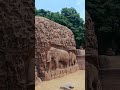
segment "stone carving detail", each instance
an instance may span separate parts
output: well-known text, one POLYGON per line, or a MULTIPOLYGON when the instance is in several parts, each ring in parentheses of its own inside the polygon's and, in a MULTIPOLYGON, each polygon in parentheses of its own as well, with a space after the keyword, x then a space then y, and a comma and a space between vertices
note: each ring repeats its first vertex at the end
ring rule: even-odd
POLYGON ((90 16, 86 10, 86 22, 85 26, 86 24, 85 31, 85 35, 86 39, 85 43, 85 47, 86 53, 85 51, 86 56, 86 60, 91 63, 98 68, 99 67, 98 60, 98 49, 97 38, 95 34, 94 28, 94 24, 90 16))
POLYGON ((69 65, 71 66, 76 64, 77 62, 76 56, 73 52, 69 52, 69 65))
POLYGON ((86 41, 85 49, 86 50, 85 53, 86 58, 85 56, 86 62, 86 90, 102 90, 101 87, 101 86, 98 73, 99 72, 99 68, 98 53, 98 49, 97 38, 95 34, 94 28, 94 24, 90 16, 86 10, 86 22, 85 26, 86 24, 85 35, 86 39, 85 43, 86 41))
POLYGON ((42 81, 41 80, 38 76, 37 69, 35 67, 35 86, 39 85, 39 83, 40 85, 42 81))
POLYGON ((52 61, 54 61, 56 68, 57 69, 58 69, 60 64, 59 63, 60 61, 63 62, 66 67, 69 67, 69 53, 66 51, 61 49, 57 49, 57 48, 52 47, 48 50, 47 55, 47 62, 50 63, 50 67, 48 69, 52 70, 50 69, 52 61))
POLYGON ((33 68, 34 64, 32 58, 34 58, 34 51, 35 53, 34 46, 35 41, 34 36, 34 4, 33 0, 26 1, 24 0, 11 0, 7 1, 5 0, 1 0, 0 3, 0 25, 0 90, 34 90, 34 72, 33 68), (28 71, 31 70, 31 72, 28 71), (29 83, 33 82, 32 83, 32 84, 29 83), (31 69, 32 67, 32 71, 31 69))
POLYGON ((77 55, 76 56, 79 67, 81 70, 85 70, 85 50, 83 49, 77 49, 77 53, 76 51, 77 55))
POLYGON ((76 60, 76 53, 75 55, 76 49, 76 44, 74 38, 74 36, 71 30, 66 27, 52 21, 43 17, 40 17, 36 16, 35 19, 35 34, 36 44, 35 51, 36 65, 39 70, 38 69, 39 77, 43 80, 48 80, 61 77, 70 73, 77 71, 79 69, 76 60), (72 58, 71 56, 72 54, 72 58))
POLYGON ((97 68, 93 65, 87 62, 86 63, 86 90, 102 90, 102 87, 100 82, 97 68))

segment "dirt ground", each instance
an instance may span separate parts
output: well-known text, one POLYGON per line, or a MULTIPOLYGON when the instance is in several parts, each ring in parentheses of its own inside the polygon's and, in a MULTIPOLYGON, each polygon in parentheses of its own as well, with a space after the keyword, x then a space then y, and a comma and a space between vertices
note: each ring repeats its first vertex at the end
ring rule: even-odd
POLYGON ((76 72, 68 75, 61 78, 55 79, 49 81, 45 81, 40 84, 36 86, 35 85, 35 90, 62 90, 64 89, 60 89, 60 87, 66 85, 66 84, 70 84, 75 87, 73 88, 75 89, 70 89, 73 90, 85 90, 85 70, 80 70, 76 72))

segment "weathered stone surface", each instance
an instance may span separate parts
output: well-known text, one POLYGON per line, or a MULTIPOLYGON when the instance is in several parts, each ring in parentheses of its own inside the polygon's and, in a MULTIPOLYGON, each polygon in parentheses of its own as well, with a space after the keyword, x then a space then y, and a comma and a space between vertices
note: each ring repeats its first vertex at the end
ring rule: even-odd
POLYGON ((41 84, 42 82, 42 81, 38 76, 37 70, 35 68, 35 86, 41 84))
POLYGON ((74 36, 71 30, 66 27, 63 26, 50 20, 43 17, 35 17, 35 26, 36 38, 36 42, 40 42, 38 43, 36 43, 36 48, 39 48, 42 44, 42 47, 49 47, 50 45, 50 44, 58 46, 63 46, 60 48, 65 48, 69 50, 75 50, 75 45, 74 36))
POLYGON ((110 56, 114 56, 115 54, 115 52, 111 49, 113 48, 108 48, 107 52, 106 50, 106 55, 110 56))
POLYGON ((73 73, 79 70, 79 69, 78 65, 74 65, 73 67, 70 67, 62 69, 57 69, 50 72, 45 71, 44 75, 45 73, 45 80, 44 78, 45 81, 58 78, 62 77, 71 73, 73 73))
MULTIPOLYGON (((52 21, 43 17, 40 17, 36 16, 35 19, 35 35, 36 43, 35 52, 36 66, 38 67, 39 71, 39 77, 44 78, 44 80, 48 80, 64 76, 65 75, 69 74, 70 70, 68 70, 70 66, 71 67, 74 68, 74 65, 79 63, 76 63, 72 65, 68 64, 70 63, 69 56, 70 58, 70 52, 72 52, 72 54, 74 57, 75 58, 71 58, 71 62, 75 61, 76 57, 75 53, 76 51, 76 44, 74 38, 74 36, 71 30, 66 27, 52 21), (48 71, 53 71, 50 73, 46 72, 48 71), (58 70, 59 69, 61 70, 58 70), (46 73, 43 73, 44 72, 46 73)), ((76 71, 79 69, 73 69, 73 71, 71 73, 74 71, 76 71)), ((78 67, 77 65, 76 67, 78 67)))
POLYGON ((77 49, 77 56, 76 54, 77 58, 77 59, 80 71, 81 70, 85 70, 85 50, 83 49, 77 49))
POLYGON ((102 87, 100 82, 97 68, 93 65, 87 62, 86 63, 86 72, 85 70, 86 75, 85 73, 86 77, 85 79, 86 81, 86 90, 102 90, 102 87))
POLYGON ((94 24, 90 16, 86 10, 86 22, 85 26, 86 24, 85 31, 85 35, 86 39, 85 44, 85 53, 86 67, 85 65, 86 71, 86 75, 85 73, 86 77, 86 90, 101 90, 101 86, 98 73, 99 73, 99 69, 98 54, 98 47, 97 38, 95 34, 94 28, 94 24))
POLYGON ((86 37, 85 44, 85 50, 86 62, 87 60, 90 64, 91 63, 98 68, 99 68, 98 59, 98 47, 97 38, 95 34, 94 28, 94 24, 88 12, 86 10, 86 22, 85 26, 86 24, 85 31, 85 39, 86 37))
POLYGON ((34 66, 33 68, 34 63, 32 61, 32 57, 33 59, 35 55, 34 54, 35 51, 34 46, 35 45, 34 40, 35 42, 34 35, 34 4, 33 0, 26 1, 24 0, 12 0, 8 1, 4 0, 1 0, 0 3, 0 43, 0 90, 34 90, 34 76, 35 71, 33 70, 34 66), (31 72, 28 71, 32 68, 31 72), (29 83, 33 82, 32 83, 32 84, 29 83), (30 88, 30 89, 27 88, 31 87, 30 88))
POLYGON ((99 59, 98 57, 99 61, 100 69, 110 68, 111 67, 111 63, 108 57, 104 55, 99 55, 99 59))

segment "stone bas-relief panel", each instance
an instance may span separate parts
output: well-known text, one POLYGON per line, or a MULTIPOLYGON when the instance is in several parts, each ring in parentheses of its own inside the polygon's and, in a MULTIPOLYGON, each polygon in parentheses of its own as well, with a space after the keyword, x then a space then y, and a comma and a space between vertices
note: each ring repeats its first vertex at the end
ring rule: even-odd
POLYGON ((79 70, 78 64, 76 58, 76 44, 74 38, 74 36, 71 30, 66 27, 52 21, 43 17, 40 17, 36 16, 35 19, 35 37, 36 41, 35 46, 35 52, 36 66, 38 70, 38 74, 41 79, 44 80, 50 80, 52 79, 61 77, 70 73, 72 73, 78 70, 79 70))
POLYGON ((86 39, 85 44, 85 53, 86 67, 85 65, 86 69, 86 73, 85 71, 86 75, 86 90, 102 90, 101 82, 100 81, 99 76, 100 78, 99 73, 99 68, 100 70, 99 66, 99 62, 98 55, 99 57, 98 52, 98 47, 97 38, 95 34, 94 27, 94 23, 91 18, 88 12, 86 10, 86 22, 85 26, 86 24, 85 31, 85 35, 86 39))

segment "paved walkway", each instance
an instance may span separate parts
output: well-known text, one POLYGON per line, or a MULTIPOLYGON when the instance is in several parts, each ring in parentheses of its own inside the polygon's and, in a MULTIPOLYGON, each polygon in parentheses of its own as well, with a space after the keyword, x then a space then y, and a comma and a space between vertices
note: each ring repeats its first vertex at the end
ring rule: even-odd
POLYGON ((41 83, 41 84, 36 86, 35 89, 36 90, 62 90, 64 89, 60 89, 60 87, 66 85, 66 84, 70 84, 74 86, 74 89, 70 89, 73 90, 85 90, 85 70, 80 70, 76 72, 69 75, 65 76, 61 78, 55 79, 49 81, 45 81, 41 83))

